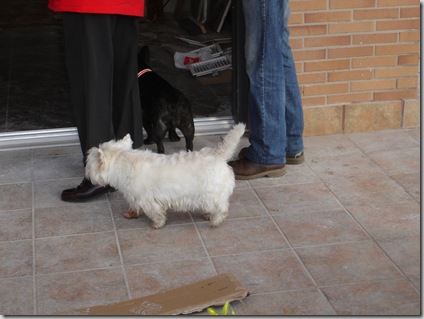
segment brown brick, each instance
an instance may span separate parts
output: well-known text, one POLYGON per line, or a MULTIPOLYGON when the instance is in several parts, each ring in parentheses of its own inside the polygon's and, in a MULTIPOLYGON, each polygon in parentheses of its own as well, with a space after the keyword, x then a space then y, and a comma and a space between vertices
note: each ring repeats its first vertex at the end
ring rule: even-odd
POLYGON ((376 3, 376 0, 330 0, 330 9, 342 9, 363 8, 368 8, 375 7, 376 3))
POLYGON ((304 63, 302 62, 295 62, 295 68, 297 73, 302 73, 304 70, 304 63))
POLYGON ((403 18, 410 18, 415 17, 419 18, 420 16, 420 7, 416 6, 418 7, 405 8, 401 8, 400 11, 400 17, 403 18))
POLYGON ((418 65, 420 61, 419 56, 418 54, 414 54, 412 55, 403 55, 398 57, 398 64, 401 65, 418 65))
POLYGON ((357 34, 353 35, 353 44, 369 44, 388 43, 396 43, 398 39, 398 34, 396 33, 376 33, 372 34, 357 34))
POLYGON ((366 81, 352 82, 351 85, 351 91, 353 92, 378 91, 391 89, 395 89, 396 87, 396 82, 395 78, 390 80, 378 80, 366 81))
POLYGON ((325 105, 325 98, 324 96, 312 97, 304 97, 303 95, 302 100, 302 104, 304 107, 311 106, 320 106, 325 105))
POLYGON ((418 53, 420 48, 419 49, 419 44, 395 44, 391 45, 382 45, 376 46, 375 53, 377 55, 385 55, 404 54, 411 54, 418 53))
POLYGON ((375 78, 393 78, 405 76, 416 76, 418 73, 418 67, 414 66, 398 66, 400 67, 386 68, 376 69, 375 72, 375 78))
POLYGON ((398 89, 402 89, 417 88, 418 84, 418 78, 416 77, 410 77, 406 78, 399 78, 397 81, 397 87, 398 89))
POLYGON ((319 35, 326 34, 327 32, 327 26, 325 25, 306 25, 302 26, 294 26, 290 27, 290 32, 292 36, 302 36, 315 35, 319 35))
POLYGON ((302 49, 303 47, 303 38, 296 38, 290 37, 289 42, 290 45, 293 50, 296 49, 302 49))
POLYGON ((327 103, 328 105, 335 104, 341 104, 352 103, 363 102, 372 101, 373 95, 371 92, 365 92, 361 93, 348 93, 337 95, 331 95, 327 97, 327 103))
POLYGON ((368 80, 372 78, 373 74, 372 70, 366 69, 362 69, 364 70, 347 71, 333 72, 329 72, 327 78, 328 78, 328 82, 344 81, 357 80, 364 80, 368 79, 368 80))
POLYGON ((376 24, 376 31, 400 30, 415 29, 420 29, 420 20, 418 19, 392 19, 394 20, 381 21, 377 21, 376 24))
POLYGON ((316 60, 325 59, 326 57, 326 50, 324 49, 318 49, 316 50, 301 50, 297 51, 293 50, 293 54, 295 62, 296 61, 301 61, 316 60))
POLYGON ((302 1, 290 1, 290 9, 292 12, 299 11, 310 11, 323 10, 327 10, 327 0, 304 0, 302 1))
POLYGON ((298 80, 299 84, 321 83, 322 83, 326 81, 326 73, 304 73, 302 74, 298 74, 298 80))
POLYGON ((342 36, 325 36, 306 38, 304 39, 304 43, 305 47, 324 47, 335 46, 350 45, 351 43, 351 36, 349 35, 346 35, 342 36))
POLYGON ((351 62, 347 59, 344 59, 340 60, 325 61, 315 62, 305 62, 304 68, 305 72, 311 72, 329 70, 336 70, 349 69, 350 63, 351 62))
POLYGON ((360 22, 340 23, 330 24, 329 27, 329 34, 344 33, 366 32, 369 32, 374 31, 374 22, 370 22, 364 21, 365 22, 360 22))
POLYGON ((396 56, 383 56, 379 57, 375 57, 357 58, 353 58, 352 61, 352 67, 355 68, 365 68, 372 67, 391 66, 395 66, 397 63, 398 57, 396 56))
POLYGON ((305 22, 308 23, 328 22, 347 21, 351 21, 352 17, 351 11, 330 11, 326 12, 310 13, 305 13, 305 22))
POLYGON ((400 42, 419 42, 420 40, 420 35, 421 37, 420 31, 404 31, 400 32, 400 42))
POLYGON ((394 7, 413 6, 419 6, 420 3, 419 0, 378 0, 378 7, 394 7))
POLYGON ((399 16, 399 10, 396 8, 392 9, 366 9, 354 10, 354 20, 374 20, 379 19, 398 18, 399 16))
POLYGON ((359 46, 355 47, 341 48, 328 49, 328 58, 332 59, 337 58, 359 57, 360 56, 372 56, 373 54, 374 48, 371 46, 359 46))
POLYGON ((390 101, 406 99, 416 99, 417 97, 417 91, 415 90, 402 90, 400 91, 376 92, 374 94, 374 100, 377 101, 390 101))
POLYGON ((349 83, 340 83, 338 84, 323 84, 319 85, 307 86, 304 87, 303 92, 304 96, 322 95, 333 94, 345 93, 348 92, 349 87, 349 83))
POLYGON ((299 24, 303 24, 304 22, 304 14, 300 13, 291 13, 290 16, 288 24, 290 25, 299 24))

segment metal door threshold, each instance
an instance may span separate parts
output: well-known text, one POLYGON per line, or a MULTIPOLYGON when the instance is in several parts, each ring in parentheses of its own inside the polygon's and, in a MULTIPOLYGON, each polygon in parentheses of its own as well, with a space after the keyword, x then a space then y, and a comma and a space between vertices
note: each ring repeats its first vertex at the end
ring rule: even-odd
MULTIPOLYGON (((76 127, 72 127, 70 128, 49 129, 37 130, 31 130, 25 131, 0 133, 0 151, 3 150, 31 148, 37 148, 59 146, 78 145, 79 141, 76 127)), ((216 117, 196 118, 194 119, 195 129, 195 136, 209 135, 224 134, 230 130, 234 124, 234 120, 230 115, 225 117, 216 117)), ((178 130, 177 133, 181 133, 178 130)))

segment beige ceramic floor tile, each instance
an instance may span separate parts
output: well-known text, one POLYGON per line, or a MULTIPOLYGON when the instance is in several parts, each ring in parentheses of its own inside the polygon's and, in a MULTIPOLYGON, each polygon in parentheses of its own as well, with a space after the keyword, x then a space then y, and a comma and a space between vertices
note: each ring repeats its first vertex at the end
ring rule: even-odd
POLYGON ((296 251, 304 263, 319 286, 335 285, 351 283, 370 280, 384 280, 400 278, 401 274, 395 266, 378 246, 374 243, 370 241, 357 242, 300 248, 296 248, 296 251))
POLYGON ((334 156, 349 156, 356 153, 361 153, 360 149, 359 149, 355 143, 345 135, 339 134, 334 135, 314 136, 304 138, 305 152, 305 158, 307 162, 317 159, 326 158, 334 156))
POLYGON ((361 133, 357 133, 347 134, 346 136, 350 138, 358 147, 368 154, 376 152, 394 150, 400 150, 414 148, 416 148, 420 145, 412 137, 405 132, 401 130, 388 130, 384 131, 369 132, 361 133))
POLYGON ((113 230, 113 225, 109 209, 107 202, 95 202, 90 204, 72 204, 68 206, 64 206, 44 208, 35 209, 34 215, 35 219, 35 238, 71 235, 96 232, 109 231, 113 230))
POLYGON ((256 295, 251 295, 247 298, 239 302, 232 303, 233 307, 237 315, 278 316, 325 316, 334 315, 336 314, 329 302, 326 299, 324 295, 315 289, 303 289, 301 290, 279 292, 256 295))
POLYGON ((420 274, 421 266, 421 238, 419 234, 414 236, 409 236, 401 238, 381 240, 379 244, 381 247, 397 266, 406 274, 420 274))
POLYGON ((7 184, 18 183, 31 182, 33 178, 32 174, 31 163, 31 156, 26 156, 24 157, 17 157, 12 159, 8 158, 0 158, 0 184, 7 184))
POLYGON ((418 128, 406 129, 402 130, 406 133, 412 137, 417 141, 420 142, 421 138, 421 129, 419 126, 418 128))
POLYGON ((32 210, 17 210, 15 211, 8 211, 0 212, 0 242, 5 241, 19 240, 28 239, 32 238, 32 210))
POLYGON ((260 252, 255 252, 246 254, 215 257, 211 258, 218 272, 218 273, 231 272, 235 273, 241 282, 250 289, 252 293, 262 293, 314 287, 314 284, 297 259, 294 254, 290 249, 282 249, 280 250, 268 250, 260 252))
POLYGON ((38 148, 32 149, 32 154, 34 158, 54 157, 66 155, 71 155, 72 158, 74 154, 80 156, 80 160, 81 166, 83 162, 83 158, 81 148, 79 144, 74 144, 76 145, 70 145, 54 147, 40 148, 38 148))
POLYGON ((170 261, 173 261, 206 257, 206 253, 194 225, 189 224, 183 225, 166 225, 160 229, 150 229, 152 228, 123 230, 117 231, 125 265, 170 261))
POLYGON ((3 315, 26 316, 30 315, 34 315, 34 295, 33 291, 34 281, 33 276, 27 276, 25 277, 18 277, 12 278, 0 279, 0 313, 3 315))
POLYGON ((75 271, 84 269, 103 268, 118 266, 120 263, 114 232, 108 232, 59 237, 55 237, 36 239, 36 274, 45 274, 57 272, 75 271))
POLYGON ((368 176, 376 176, 384 174, 384 171, 368 157, 362 154, 356 153, 348 156, 329 156, 326 158, 312 159, 308 162, 313 172, 326 182, 334 176, 341 177, 368 176))
POLYGON ((282 186, 266 187, 256 188, 256 192, 270 213, 271 215, 293 213, 301 213, 323 211, 341 209, 342 207, 334 196, 323 183, 312 183, 310 184, 290 185, 282 186))
POLYGON ((33 274, 33 260, 32 253, 33 249, 32 240, 24 240, 20 241, 0 242, 0 254, 1 258, 0 267, 0 278, 19 277, 25 276, 29 276, 33 274))
POLYGON ((3 160, 7 160, 12 161, 18 158, 22 158, 31 159, 32 154, 33 150, 31 149, 15 149, 11 150, 0 150, 0 161, 3 160))
POLYGON ((273 222, 269 217, 261 217, 259 218, 245 218, 241 219, 225 220, 222 224, 217 227, 210 228, 208 223, 202 223, 198 225, 200 233, 210 256, 214 256, 235 254, 239 254, 256 251, 271 250, 289 247, 287 243, 273 222))
POLYGON ((65 156, 58 156, 44 157, 34 158, 32 162, 33 168, 34 180, 39 181, 44 180, 48 180, 64 178, 71 178, 78 177, 82 178, 84 174, 84 168, 82 160, 82 157, 80 153, 75 153, 73 154, 68 154, 65 156))
POLYGON ((32 209, 32 183, 19 183, 17 184, 10 184, 0 185, 0 211, 14 210, 21 209, 32 209))
POLYGON ((348 207, 349 211, 356 219, 367 231, 375 240, 379 241, 383 239, 394 239, 409 236, 420 235, 420 209, 419 204, 413 201, 405 203, 382 206, 352 206, 348 207))
POLYGON ((167 290, 190 284, 216 275, 216 273, 212 264, 208 258, 202 258, 200 259, 196 259, 173 261, 161 263, 143 264, 144 265, 127 266, 126 268, 128 280, 132 297, 135 298, 152 294, 163 292, 167 290))
POLYGON ((336 310, 338 315, 349 316, 358 316, 367 315, 367 316, 380 315, 390 316, 397 315, 412 315, 416 316, 420 314, 420 296, 412 287, 410 283, 403 279, 391 280, 376 282, 369 281, 355 284, 329 287, 322 288, 328 299, 336 310))
POLYGON ((420 170, 420 150, 417 146, 416 148, 399 150, 392 151, 388 151, 374 152, 369 154, 370 158, 373 160, 390 176, 400 174, 419 174, 420 170))
POLYGON ((51 315, 82 308, 93 306, 114 303, 130 299, 129 298, 121 266, 109 269, 59 273, 57 273, 37 276, 37 315, 51 315))
POLYGON ((391 205, 411 201, 412 197, 397 183, 390 177, 383 175, 377 176, 365 176, 345 177, 335 176, 332 178, 327 180, 326 184, 341 203, 345 206, 372 206, 391 205))
POLYGON ((413 173, 415 174, 403 174, 395 175, 391 176, 394 180, 398 182, 415 200, 419 202, 421 199, 421 173, 419 174, 413 173))
POLYGON ((335 243, 365 240, 369 238, 351 217, 343 210, 336 210, 325 212, 316 212, 305 214, 288 214, 273 216, 292 246, 297 247, 315 245, 319 245, 335 243))

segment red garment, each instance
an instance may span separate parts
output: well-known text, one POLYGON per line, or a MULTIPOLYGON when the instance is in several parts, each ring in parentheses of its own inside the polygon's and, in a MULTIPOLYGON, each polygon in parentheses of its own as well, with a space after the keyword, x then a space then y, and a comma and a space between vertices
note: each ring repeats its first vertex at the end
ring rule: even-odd
POLYGON ((48 8, 56 12, 70 12, 104 14, 118 14, 123 15, 136 16, 140 17, 144 15, 144 0, 49 0, 48 8))

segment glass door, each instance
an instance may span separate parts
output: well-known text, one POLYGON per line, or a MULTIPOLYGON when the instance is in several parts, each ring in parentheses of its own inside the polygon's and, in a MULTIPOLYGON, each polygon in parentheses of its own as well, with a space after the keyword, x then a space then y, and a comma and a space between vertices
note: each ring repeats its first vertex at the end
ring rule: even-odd
MULTIPOLYGON (((140 46, 148 45, 151 52, 151 68, 172 85, 181 90, 191 102, 197 135, 222 133, 228 130, 236 120, 246 122, 245 96, 246 92, 246 79, 244 71, 243 44, 243 21, 240 1, 222 0, 217 1, 197 0, 146 0, 146 17, 140 21, 140 46), (196 56, 196 52, 209 47, 211 52, 198 54, 208 66, 207 72, 198 72, 194 67, 182 69, 178 57, 189 53, 196 56), (212 59, 225 57, 230 66, 220 69, 210 63, 212 59)), ((2 7, 3 14, 0 18, 0 118, 0 149, 38 145, 78 143, 77 133, 73 123, 69 94, 69 86, 64 61, 62 24, 60 15, 49 11, 45 0, 29 0, 19 6, 19 16, 12 0, 6 0, 2 7)))

